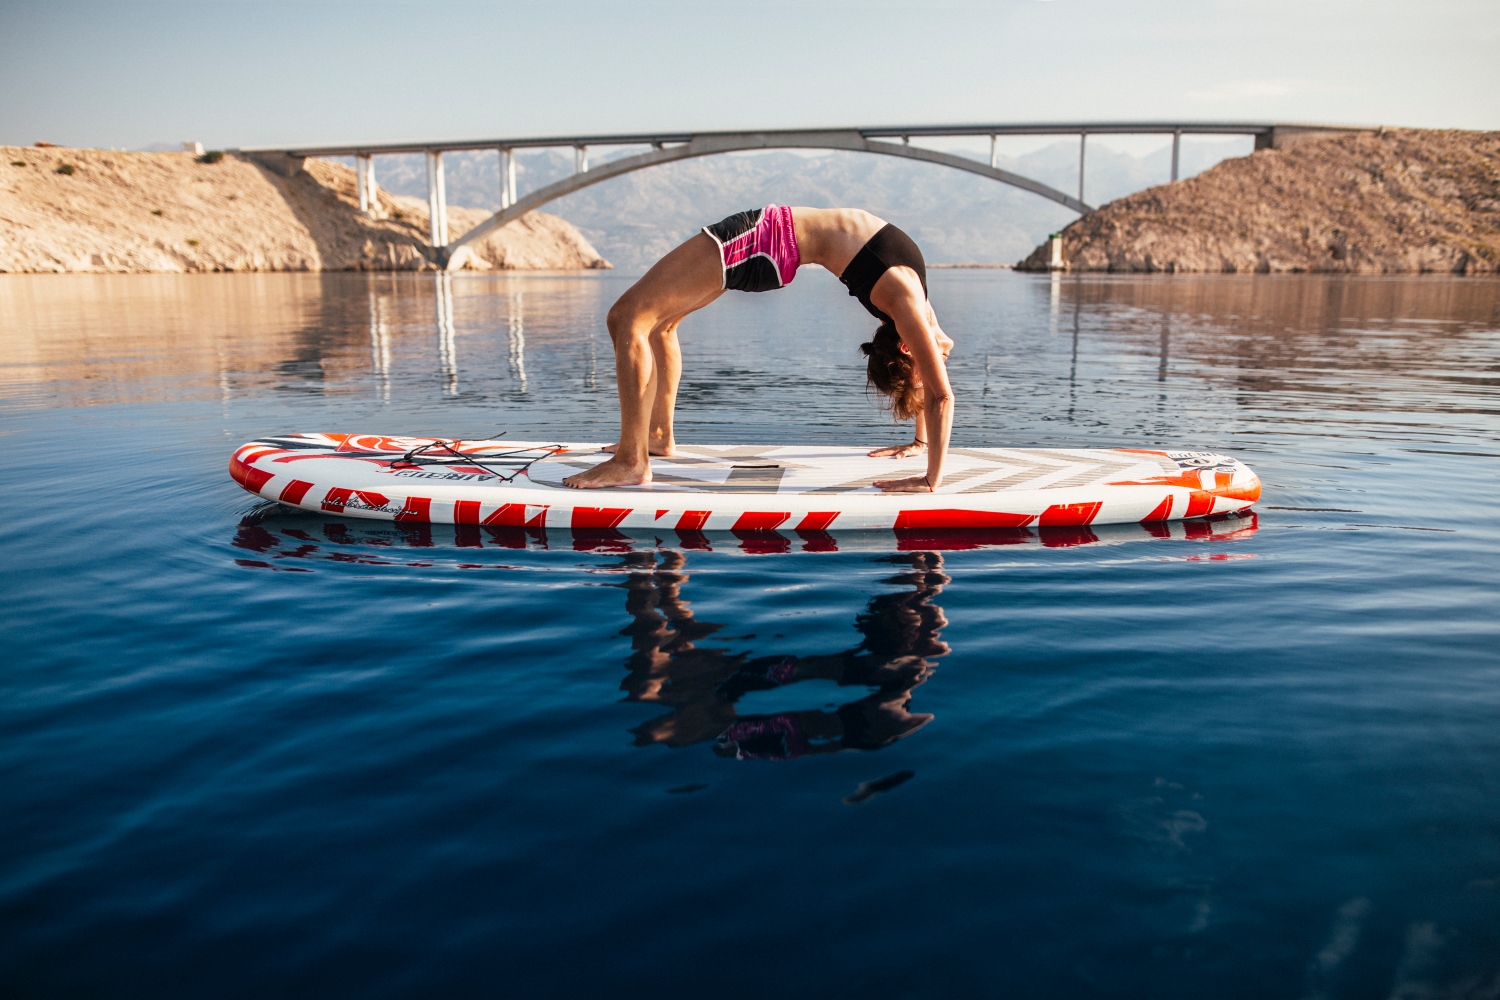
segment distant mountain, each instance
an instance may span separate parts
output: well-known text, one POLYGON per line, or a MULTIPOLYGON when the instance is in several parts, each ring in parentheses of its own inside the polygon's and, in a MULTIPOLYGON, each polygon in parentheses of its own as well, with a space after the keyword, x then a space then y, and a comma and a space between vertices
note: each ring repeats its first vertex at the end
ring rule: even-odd
MULTIPOLYGON (((826 207, 850 205, 869 209, 912 233, 932 263, 1017 261, 1077 216, 1053 202, 987 179, 940 166, 863 153, 831 152, 808 155, 784 150, 705 157, 643 170, 592 187, 551 203, 546 209, 570 221, 619 269, 639 272, 701 227, 736 211, 771 203, 826 207)), ((1086 200, 1096 205, 1168 180, 1170 169, 1169 149, 1138 158, 1095 145, 1088 150, 1086 200)), ((497 210, 499 203, 498 157, 494 152, 452 153, 444 159, 449 204, 497 210)), ((1061 141, 1024 156, 1001 159, 1000 166, 1072 193, 1077 189, 1077 141, 1061 141)), ((571 151, 544 150, 517 155, 518 190, 523 194, 572 173, 571 151)), ((394 193, 426 197, 425 165, 420 154, 376 158, 377 183, 394 193)), ((1244 141, 1185 143, 1182 152, 1182 177, 1189 177, 1229 156, 1249 152, 1244 141)), ((594 153, 595 165, 607 159, 594 153)))

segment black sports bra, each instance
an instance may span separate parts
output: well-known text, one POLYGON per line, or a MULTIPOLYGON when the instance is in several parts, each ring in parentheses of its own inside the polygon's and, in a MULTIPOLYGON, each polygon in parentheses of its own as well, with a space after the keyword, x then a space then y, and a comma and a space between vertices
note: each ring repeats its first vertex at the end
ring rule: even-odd
POLYGON ((924 257, 916 244, 904 231, 892 224, 886 224, 857 253, 839 279, 849 288, 849 292, 874 316, 884 322, 891 322, 890 318, 871 303, 870 293, 879 278, 891 267, 906 265, 916 271, 926 296, 927 288, 924 257))

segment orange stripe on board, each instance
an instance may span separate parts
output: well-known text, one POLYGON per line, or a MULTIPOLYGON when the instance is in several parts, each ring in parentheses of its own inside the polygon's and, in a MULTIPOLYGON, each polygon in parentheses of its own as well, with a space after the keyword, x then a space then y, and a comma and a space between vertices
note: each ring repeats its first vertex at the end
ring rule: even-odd
POLYGON ((292 504, 299 504, 313 484, 309 482, 294 479, 284 487, 279 496, 281 502, 292 504))
POLYGON ((1141 519, 1141 523, 1165 521, 1170 519, 1173 506, 1173 496, 1169 494, 1148 514, 1141 519))
POLYGON ((230 460, 229 469, 232 478, 248 491, 258 494, 263 486, 273 478, 274 474, 253 468, 239 459, 237 455, 230 460))
POLYGON ((1069 504, 1055 504, 1050 506, 1039 516, 1039 526, 1074 526, 1091 524, 1102 506, 1102 501, 1085 503, 1069 504))
POLYGON ((731 531, 752 531, 773 530, 791 517, 790 512, 747 512, 742 514, 731 527, 731 531))
POLYGON ((479 524, 480 502, 460 500, 455 502, 454 519, 455 524, 479 524))
POLYGON ((570 527, 575 528, 616 528, 631 512, 632 508, 606 508, 574 507, 572 513, 570 527))
POLYGON ((407 497, 403 510, 395 514, 394 520, 401 522, 416 522, 431 523, 430 511, 431 499, 420 497, 407 497))
POLYGON ((1036 519, 1036 515, 1026 515, 1003 512, 979 511, 959 509, 931 509, 923 510, 899 511, 894 529, 931 528, 1015 528, 1027 526, 1036 519))
POLYGON ((1215 498, 1214 494, 1198 490, 1193 490, 1191 495, 1183 518, 1193 518, 1205 516, 1213 512, 1215 498))
POLYGON ((525 522, 526 505, 522 504, 507 503, 500 506, 488 516, 484 518, 482 523, 488 525, 522 527, 525 522))
POLYGON ((528 504, 507 503, 499 506, 479 522, 485 525, 501 527, 544 527, 547 508, 545 504, 538 506, 536 514, 527 519, 528 504))
POLYGON ((690 510, 683 512, 674 530, 681 531, 701 531, 712 513, 708 511, 696 511, 690 510))
POLYGON ((825 531, 839 515, 840 512, 809 512, 795 527, 795 531, 825 531))
POLYGON ((349 489, 335 487, 328 490, 321 504, 322 509, 327 511, 342 512, 353 491, 349 489))
POLYGON ((1250 485, 1233 488, 1215 489, 1215 494, 1221 498, 1254 502, 1260 499, 1262 486, 1258 478, 1250 485))

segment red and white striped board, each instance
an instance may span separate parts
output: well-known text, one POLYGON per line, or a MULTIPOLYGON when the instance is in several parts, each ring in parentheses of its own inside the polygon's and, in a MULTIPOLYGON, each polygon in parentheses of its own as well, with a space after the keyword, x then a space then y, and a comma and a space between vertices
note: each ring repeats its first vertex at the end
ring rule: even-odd
POLYGON ((702 531, 1012 528, 1174 521, 1247 510, 1260 496, 1261 484, 1254 472, 1233 457, 1211 452, 1113 449, 952 448, 941 487, 933 493, 883 493, 872 486, 873 481, 925 474, 925 459, 869 458, 866 449, 830 446, 680 446, 676 456, 653 459, 651 485, 592 490, 569 490, 561 480, 606 459, 599 446, 491 440, 471 441, 355 434, 291 434, 249 442, 235 451, 228 466, 234 481, 258 496, 308 510, 389 521, 581 529, 649 528, 702 531))

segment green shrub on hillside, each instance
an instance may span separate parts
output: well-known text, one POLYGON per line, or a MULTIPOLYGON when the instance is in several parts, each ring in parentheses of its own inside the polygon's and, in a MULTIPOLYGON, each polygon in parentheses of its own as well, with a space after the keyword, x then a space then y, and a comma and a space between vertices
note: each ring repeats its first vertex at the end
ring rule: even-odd
POLYGON ((71 175, 75 172, 75 168, 72 164, 64 163, 57 167, 55 172, 62 175, 71 175))
POLYGON ((220 162, 224 157, 224 152, 217 150, 211 150, 206 152, 197 158, 197 162, 207 164, 212 164, 220 162))

